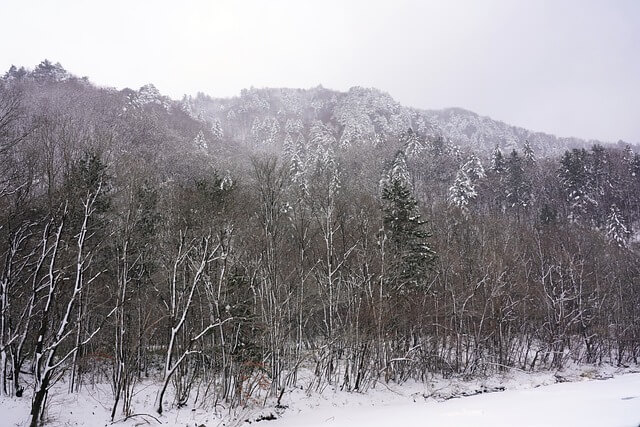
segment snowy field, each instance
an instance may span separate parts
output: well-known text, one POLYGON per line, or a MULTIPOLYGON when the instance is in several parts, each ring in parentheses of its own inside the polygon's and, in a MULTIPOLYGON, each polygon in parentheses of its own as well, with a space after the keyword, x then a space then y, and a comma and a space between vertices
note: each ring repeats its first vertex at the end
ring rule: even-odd
POLYGON ((294 413, 288 412, 281 418, 270 423, 272 427, 332 426, 336 427, 371 426, 441 426, 498 427, 527 426, 590 427, 621 426, 638 427, 640 423, 640 374, 636 373, 605 380, 595 380, 556 384, 529 389, 505 391, 452 399, 441 402, 423 399, 410 403, 398 403, 377 405, 357 404, 339 408, 333 407, 327 402, 315 408, 294 413))
MULTIPOLYGON (((387 385, 380 383, 366 393, 349 393, 328 388, 321 393, 308 393, 300 389, 289 390, 282 398, 282 407, 276 407, 273 403, 264 408, 242 409, 230 412, 222 406, 215 408, 198 405, 178 409, 171 406, 160 418, 152 411, 157 383, 141 383, 134 399, 134 412, 140 415, 124 420, 120 417, 113 425, 126 427, 144 425, 227 427, 256 425, 264 427, 359 426, 431 426, 508 427, 515 426, 638 427, 640 423, 640 373, 613 369, 574 368, 560 373, 533 373, 511 372, 503 375, 469 381, 457 379, 434 379, 426 384, 408 383, 401 385, 387 385)), ((48 414, 48 426, 107 426, 112 424, 109 420, 109 406, 112 398, 108 386, 85 387, 79 395, 68 395, 64 385, 59 383, 54 390, 48 414)), ((0 397, 0 426, 27 426, 29 398, 12 398, 0 397)))

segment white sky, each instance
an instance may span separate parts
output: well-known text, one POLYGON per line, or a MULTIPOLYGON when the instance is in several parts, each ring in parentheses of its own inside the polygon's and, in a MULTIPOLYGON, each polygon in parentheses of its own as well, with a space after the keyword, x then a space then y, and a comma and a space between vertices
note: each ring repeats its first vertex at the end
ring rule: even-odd
POLYGON ((214 96, 233 96, 246 87, 310 87, 319 85, 343 91, 354 85, 375 87, 388 92, 402 104, 423 108, 462 107, 516 125, 566 136, 640 142, 640 0, 470 0, 464 1, 254 0, 164 1, 0 0, 0 70, 7 70, 11 64, 33 67, 45 57, 101 85, 136 88, 150 82, 175 99, 201 91, 214 96))

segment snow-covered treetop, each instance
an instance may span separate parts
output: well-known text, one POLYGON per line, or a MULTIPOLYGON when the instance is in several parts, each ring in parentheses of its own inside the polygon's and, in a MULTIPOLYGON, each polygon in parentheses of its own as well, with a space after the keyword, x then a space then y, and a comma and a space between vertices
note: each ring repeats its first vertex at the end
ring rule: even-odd
POLYGON ((38 81, 57 82, 67 81, 75 76, 71 75, 59 62, 53 63, 47 59, 40 62, 31 72, 24 67, 17 68, 15 65, 11 66, 8 71, 4 74, 3 79, 8 81, 26 78, 31 78, 38 81))
POLYGON ((523 148, 525 161, 528 163, 535 163, 537 159, 536 158, 534 151, 530 144, 528 140, 526 140, 523 148))
POLYGON ((401 137, 403 141, 404 149, 408 157, 415 157, 421 154, 426 148, 425 141, 418 137, 417 133, 410 127, 401 137))
POLYGON ((470 154, 469 158, 461 168, 468 177, 473 181, 484 178, 485 176, 485 171, 483 166, 479 158, 474 154, 470 154))
POLYGON ((209 146, 207 141, 202 131, 199 131, 195 137, 193 143, 200 149, 205 151, 207 150, 209 146))
POLYGON ((161 106, 166 109, 169 105, 169 101, 167 97, 163 96, 156 87, 152 84, 148 84, 143 86, 138 90, 138 94, 137 101, 139 105, 156 104, 161 106))
POLYGON ((381 191, 390 184, 397 181, 408 189, 412 188, 410 176, 407 165, 405 152, 401 150, 396 153, 395 158, 387 171, 383 175, 379 184, 381 191))
POLYGON ((449 203, 454 206, 456 206, 463 211, 464 214, 468 213, 468 206, 473 199, 477 196, 477 194, 471 180, 463 168, 457 172, 454 183, 449 190, 449 203))
POLYGON ((625 247, 630 235, 630 231, 626 225, 619 208, 613 203, 610 208, 606 226, 606 234, 610 241, 620 247, 625 247))
POLYGON ((62 66, 59 62, 54 64, 46 59, 37 66, 31 74, 35 79, 50 80, 58 82, 66 80, 70 78, 71 76, 62 66))

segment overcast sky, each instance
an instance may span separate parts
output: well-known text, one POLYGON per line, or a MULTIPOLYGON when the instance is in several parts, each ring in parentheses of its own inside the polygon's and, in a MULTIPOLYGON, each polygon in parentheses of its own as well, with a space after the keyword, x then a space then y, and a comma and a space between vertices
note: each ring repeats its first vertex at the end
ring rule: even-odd
POLYGON ((516 125, 566 136, 640 142, 640 0, 616 1, 565 0, 371 1, 328 0, 144 1, 0 0, 0 68, 6 70, 12 64, 33 67, 45 57, 101 85, 136 88, 150 82, 174 99, 201 91, 214 96, 234 96, 244 87, 311 87, 319 84, 332 89, 345 90, 352 86, 373 86, 387 92, 404 105, 425 108, 461 107, 516 125))

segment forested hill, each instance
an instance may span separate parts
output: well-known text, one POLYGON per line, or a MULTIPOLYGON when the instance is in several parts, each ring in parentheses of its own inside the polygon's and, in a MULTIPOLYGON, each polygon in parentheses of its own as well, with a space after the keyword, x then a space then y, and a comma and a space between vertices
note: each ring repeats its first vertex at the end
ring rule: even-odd
POLYGON ((86 78, 79 79, 68 72, 59 64, 44 61, 31 72, 23 68, 12 67, 4 76, 5 82, 18 80, 40 82, 84 82, 85 90, 111 104, 118 104, 122 110, 141 108, 150 103, 168 110, 181 109, 194 119, 207 124, 206 129, 213 132, 213 137, 223 139, 228 143, 237 142, 268 146, 285 139, 293 133, 298 133, 308 140, 315 138, 309 131, 318 124, 325 126, 329 137, 342 146, 357 144, 370 144, 374 146, 391 139, 398 139, 409 129, 413 130, 418 138, 424 141, 440 137, 463 150, 486 156, 497 146, 506 152, 516 149, 522 149, 527 141, 540 157, 559 154, 568 149, 583 148, 602 143, 594 140, 588 141, 576 138, 565 138, 512 126, 459 108, 451 108, 440 110, 423 110, 402 106, 387 94, 376 89, 355 87, 344 93, 319 87, 308 89, 245 89, 239 96, 231 98, 215 98, 201 93, 194 97, 186 96, 179 102, 164 96, 151 84, 136 90, 126 89, 119 91, 91 86, 86 78))
POLYGON ((640 226, 640 157, 631 146, 605 146, 533 133, 458 110, 428 112, 405 108, 377 90, 354 88, 344 94, 324 89, 251 89, 232 99, 214 99, 203 95, 174 102, 149 85, 137 90, 100 88, 46 60, 31 71, 13 66, 0 80, 0 372, 0 393, 31 396, 32 427, 40 424, 52 385, 64 378, 71 393, 92 382, 110 383, 112 419, 135 414, 135 396, 145 378, 158 390, 155 412, 194 403, 239 407, 281 398, 285 389, 297 387, 319 392, 329 385, 362 392, 379 382, 427 381, 431 375, 485 375, 513 367, 522 370, 559 369, 569 363, 637 363, 640 356, 640 262, 637 233, 640 226))
POLYGON ((602 142, 596 141, 587 141, 576 138, 562 138, 513 126, 458 108, 450 108, 442 110, 421 110, 400 105, 389 95, 376 89, 353 87, 347 92, 339 92, 318 87, 310 89, 253 89, 243 90, 240 96, 229 99, 214 98, 200 93, 195 97, 184 97, 182 103, 192 116, 220 126, 229 136, 241 140, 250 140, 258 144, 267 144, 279 139, 296 127, 308 130, 316 123, 321 123, 329 128, 332 138, 341 145, 350 145, 364 142, 375 146, 383 141, 399 137, 411 127, 420 139, 430 139, 441 137, 464 150, 487 154, 497 146, 508 152, 514 149, 522 149, 527 140, 540 156, 557 155, 567 149, 587 147, 602 142))
POLYGON ((632 151, 638 147, 619 142, 616 146, 572 138, 560 138, 515 127, 457 108, 428 111, 404 107, 379 90, 355 87, 344 93, 318 87, 310 89, 246 89, 234 98, 215 98, 202 94, 177 101, 164 96, 150 83, 137 90, 96 87, 87 79, 74 76, 58 64, 45 60, 32 70, 12 66, 0 79, 2 95, 0 130, 5 141, 6 165, 16 178, 28 173, 39 173, 27 187, 31 194, 51 193, 63 183, 68 167, 81 153, 98 155, 117 179, 133 164, 141 178, 166 186, 215 175, 229 182, 246 180, 253 159, 275 155, 294 177, 309 176, 318 161, 334 161, 343 181, 372 196, 379 192, 380 178, 401 153, 416 198, 424 208, 443 203, 460 206, 464 211, 491 212, 496 206, 504 213, 512 212, 532 218, 549 215, 602 229, 612 208, 619 209, 630 239, 638 217, 635 187, 640 168, 640 157, 632 151), (36 172, 36 164, 46 164, 46 171, 36 172), (468 170, 471 166, 483 169, 480 173, 468 170), (10 151, 20 142, 20 150, 10 151))

